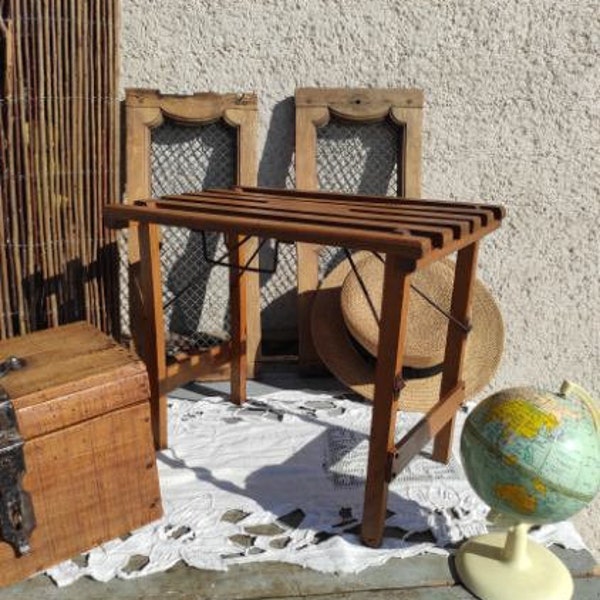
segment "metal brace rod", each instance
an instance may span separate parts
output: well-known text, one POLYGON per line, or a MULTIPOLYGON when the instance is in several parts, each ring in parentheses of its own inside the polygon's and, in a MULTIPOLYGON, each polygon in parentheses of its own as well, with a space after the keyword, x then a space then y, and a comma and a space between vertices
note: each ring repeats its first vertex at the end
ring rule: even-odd
MULTIPOLYGON (((244 271, 272 274, 276 271, 278 259, 278 252, 279 240, 275 239, 274 257, 272 266, 268 268, 253 267, 249 266, 266 242, 268 238, 263 238, 260 242, 258 246, 243 266, 240 266, 230 262, 225 261, 229 252, 225 252, 219 259, 214 259, 209 256, 205 231, 201 229, 202 245, 204 258, 207 262, 216 266, 222 266, 230 268, 238 268, 244 271)), ((233 249, 238 249, 254 236, 246 235, 242 239, 233 246, 233 249)))
MULTIPOLYGON (((440 306, 432 299, 414 285, 411 282, 410 287, 419 295, 446 318, 457 326, 466 333, 469 333, 472 329, 472 323, 464 323, 455 318, 452 314, 447 311, 440 306)), ((377 252, 372 252, 382 263, 385 262, 383 258, 377 252)), ((364 284, 362 286, 365 290, 364 284)))

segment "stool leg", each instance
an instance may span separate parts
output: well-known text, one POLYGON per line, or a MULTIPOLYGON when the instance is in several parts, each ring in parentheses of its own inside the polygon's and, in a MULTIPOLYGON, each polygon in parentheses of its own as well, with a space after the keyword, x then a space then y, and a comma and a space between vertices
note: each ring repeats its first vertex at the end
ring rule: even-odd
POLYGON ((233 234, 227 234, 227 242, 229 249, 230 261, 234 266, 230 267, 229 279, 230 293, 231 339, 231 400, 238 405, 246 402, 247 362, 247 273, 239 267, 245 263, 245 253, 242 243, 240 246, 241 236, 233 234))
POLYGON ((168 446, 167 423, 167 400, 166 395, 161 393, 161 387, 166 377, 166 360, 161 269, 159 248, 160 234, 159 226, 151 223, 140 223, 138 228, 140 253, 140 275, 141 297, 143 301, 143 320, 145 328, 145 334, 143 340, 142 357, 146 365, 149 379, 152 426, 156 449, 164 449, 168 446))
MULTIPOLYGON (((454 280, 451 309, 451 314, 459 321, 466 324, 470 322, 471 304, 476 271, 478 248, 478 242, 475 242, 458 251, 454 280)), ((444 367, 440 390, 440 401, 461 381, 463 363, 468 333, 449 320, 444 362, 444 367)), ((453 417, 442 428, 436 436, 434 442, 433 459, 440 462, 447 462, 450 458, 455 417, 453 417)))
POLYGON ((391 460, 395 451, 395 430, 402 364, 402 360, 405 344, 409 294, 409 274, 403 271, 401 263, 397 256, 388 254, 386 258, 382 300, 381 319, 376 370, 375 387, 369 449, 369 454, 361 533, 362 542, 369 546, 378 547, 382 541, 386 513, 388 486, 391 476, 391 460))

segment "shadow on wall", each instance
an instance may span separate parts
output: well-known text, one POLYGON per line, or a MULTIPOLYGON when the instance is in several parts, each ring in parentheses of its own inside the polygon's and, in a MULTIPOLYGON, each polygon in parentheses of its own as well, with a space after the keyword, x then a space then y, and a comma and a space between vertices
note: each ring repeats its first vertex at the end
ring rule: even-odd
POLYGON ((276 104, 272 109, 271 118, 258 171, 258 182, 260 186, 280 188, 294 187, 294 134, 295 106, 293 97, 288 97, 276 104))

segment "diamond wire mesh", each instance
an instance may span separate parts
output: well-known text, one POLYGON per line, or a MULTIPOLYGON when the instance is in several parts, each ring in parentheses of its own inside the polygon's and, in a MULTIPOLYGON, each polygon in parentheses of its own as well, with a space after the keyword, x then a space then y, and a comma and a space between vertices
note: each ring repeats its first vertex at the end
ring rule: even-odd
MULTIPOLYGON (((229 309, 228 268, 212 266, 203 255, 201 233, 178 227, 162 227, 161 258, 163 278, 163 302, 165 309, 165 331, 168 354, 194 349, 208 348, 229 338, 229 309)), ((178 194, 211 187, 226 187, 235 184, 236 164, 236 131, 220 121, 200 126, 183 126, 167 119, 162 125, 151 132, 151 152, 152 195, 178 194)), ((206 232, 208 256, 213 259, 221 257, 226 251, 222 234, 206 232)))
POLYGON ((116 234, 116 241, 119 260, 118 269, 119 293, 120 339, 123 344, 127 343, 131 337, 129 308, 128 257, 128 229, 119 229, 116 234))
MULTIPOLYGON (((402 130, 387 120, 374 123, 350 123, 333 118, 327 126, 317 130, 317 172, 320 189, 376 195, 398 195, 398 160, 402 130)), ((319 261, 319 274, 320 280, 344 259, 343 251, 336 247, 326 247, 321 250, 319 261)))

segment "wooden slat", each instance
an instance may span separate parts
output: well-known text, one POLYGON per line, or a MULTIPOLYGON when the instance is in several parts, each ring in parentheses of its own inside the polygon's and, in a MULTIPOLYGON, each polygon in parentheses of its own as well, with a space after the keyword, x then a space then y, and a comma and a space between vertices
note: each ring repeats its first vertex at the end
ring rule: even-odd
POLYGON ((358 206, 352 201, 337 201, 333 204, 316 200, 288 201, 284 199, 251 197, 233 192, 219 191, 209 191, 193 194, 167 195, 153 201, 158 202, 165 200, 179 202, 202 206, 219 205, 233 209, 242 208, 246 210, 275 208, 282 214, 288 213, 328 215, 335 214, 353 217, 359 222, 359 216, 370 218, 380 217, 386 219, 404 217, 418 217, 425 222, 434 220, 441 223, 445 218, 450 223, 462 224, 461 230, 468 228, 471 232, 474 228, 487 225, 493 218, 492 211, 474 211, 463 210, 460 203, 455 203, 454 208, 446 207, 439 208, 435 201, 423 201, 422 207, 401 202, 384 206, 358 206))
POLYGON ((464 214, 458 209, 454 211, 446 207, 440 211, 428 207, 418 208, 401 205, 380 207, 361 207, 349 202, 322 203, 317 200, 298 201, 273 198, 248 197, 238 193, 234 196, 225 192, 208 191, 200 194, 166 195, 162 199, 180 202, 201 202, 202 206, 219 205, 234 210, 240 207, 248 209, 276 209, 282 214, 310 214, 322 216, 332 215, 353 219, 358 223, 368 224, 377 221, 389 222, 400 219, 407 223, 419 224, 445 228, 449 227, 458 235, 486 223, 489 215, 464 214))
POLYGON ((463 202, 458 203, 453 201, 432 199, 423 199, 411 197, 401 198, 387 196, 369 195, 368 196, 360 194, 350 195, 345 192, 339 192, 320 190, 309 190, 295 189, 291 190, 287 189, 241 186, 239 190, 266 195, 271 195, 283 197, 289 197, 301 199, 315 199, 328 201, 340 199, 353 202, 363 202, 389 204, 393 205, 399 202, 426 206, 434 203, 441 207, 445 206, 454 207, 458 204, 463 209, 483 210, 486 211, 491 210, 497 219, 502 219, 505 215, 505 208, 499 205, 492 205, 463 202))
POLYGON ((425 260, 435 260, 488 233, 499 226, 500 221, 493 218, 494 210, 482 211, 470 216, 461 203, 446 203, 442 212, 434 211, 439 202, 423 200, 407 211, 403 203, 387 205, 381 214, 369 205, 368 219, 347 195, 339 196, 334 208, 327 203, 290 201, 273 197, 262 199, 234 190, 221 191, 167 196, 162 199, 138 202, 131 208, 108 207, 105 213, 107 223, 121 226, 124 221, 143 220, 220 231, 272 237, 286 241, 290 239, 332 244, 381 251, 394 250, 402 253, 405 259, 417 259, 422 266, 425 260))
POLYGON ((152 423, 154 439, 157 449, 163 449, 167 447, 168 440, 167 433, 167 399, 165 394, 161 392, 161 386, 167 374, 165 349, 164 317, 162 299, 162 281, 159 245, 160 235, 158 226, 153 223, 141 223, 138 229, 140 246, 140 283, 142 287, 144 302, 144 321, 146 332, 144 337, 143 358, 147 366, 151 395, 151 403, 152 423))
POLYGON ((183 210, 163 210, 137 205, 139 206, 107 206, 104 210, 105 222, 109 227, 113 220, 119 226, 125 220, 210 230, 235 232, 262 237, 272 237, 286 241, 295 240, 334 244, 352 248, 371 249, 384 252, 400 249, 405 257, 414 259, 422 257, 431 247, 429 240, 424 238, 386 231, 360 230, 350 227, 339 227, 318 225, 312 222, 294 223, 283 222, 275 218, 261 220, 246 216, 234 217, 204 213, 193 213, 183 210))
POLYGON ((11 336, 16 332, 25 330, 27 314, 22 278, 24 267, 20 248, 23 219, 19 219, 17 182, 19 161, 14 150, 17 146, 18 132, 17 104, 14 100, 14 94, 18 94, 17 77, 18 66, 17 55, 17 42, 15 34, 15 8, 12 1, 8 12, 13 18, 6 21, 6 55, 5 86, 4 93, 7 99, 12 100, 6 104, 6 145, 2 145, 7 156, 5 164, 7 168, 7 181, 5 185, 7 212, 10 216, 10 221, 2 221, 10 227, 7 231, 7 237, 11 242, 9 257, 9 264, 13 274, 10 287, 11 293, 11 300, 8 310, 7 318, 10 324, 14 321, 15 325, 14 330, 10 325, 8 331, 11 336), (12 318, 17 315, 17 319, 12 318))
MULTIPOLYGON (((236 198, 259 203, 267 203, 274 200, 285 201, 291 206, 304 206, 308 207, 316 204, 320 210, 334 210, 338 207, 343 207, 351 213, 367 215, 371 214, 384 216, 399 210, 402 214, 437 217, 458 218, 470 223, 486 225, 489 221, 495 218, 494 211, 490 208, 477 208, 466 203, 449 203, 432 200, 423 200, 397 199, 393 202, 383 202, 372 196, 339 194, 339 198, 321 198, 316 195, 312 197, 310 195, 299 197, 291 194, 285 195, 250 193, 243 190, 236 190, 236 198)), ((226 190, 214 190, 210 189, 199 193, 185 195, 192 198, 196 196, 203 198, 210 196, 217 198, 226 198, 231 196, 226 190)))
POLYGON ((390 120, 401 127, 401 141, 397 149, 398 163, 402 168, 398 169, 398 183, 396 195, 403 197, 419 197, 421 193, 422 132, 423 112, 421 108, 423 103, 421 94, 421 101, 418 107, 412 103, 408 106, 393 105, 389 112, 390 120))
MULTIPOLYGON (((318 246, 302 244, 296 244, 297 272, 297 292, 299 363, 301 371, 306 373, 323 371, 324 369, 313 342, 310 321, 310 312, 315 291, 318 285, 319 253, 318 246)), ((295 167, 296 187, 305 190, 313 190, 318 188, 318 180, 316 159, 317 141, 317 128, 326 124, 330 117, 329 111, 326 106, 307 106, 300 110, 296 109, 295 116, 295 167)), ((300 102, 302 93, 299 89, 296 93, 296 102, 300 102)), ((307 104, 315 99, 306 97, 307 104)))
POLYGON ((54 256, 52 245, 51 219, 49 212, 48 175, 46 160, 47 141, 46 136, 46 75, 44 65, 44 42, 45 34, 41 2, 35 2, 30 7, 30 15, 35 15, 30 23, 32 36, 31 57, 34 61, 32 70, 33 78, 33 97, 37 98, 32 107, 33 117, 30 126, 32 146, 34 172, 35 198, 37 209, 39 242, 40 246, 39 257, 42 267, 42 273, 41 306, 44 314, 40 316, 40 321, 50 326, 56 326, 58 322, 56 316, 57 303, 53 291, 51 282, 55 281, 54 256))
POLYGON ((97 243, 97 234, 94 216, 95 209, 94 204, 96 200, 97 172, 94 140, 97 132, 94 120, 94 79, 96 75, 95 66, 93 58, 93 31, 95 26, 94 22, 93 3, 81 2, 83 19, 83 71, 84 101, 83 151, 84 187, 83 203, 84 209, 84 233, 80 243, 86 248, 87 262, 84 266, 84 276, 91 316, 90 322, 96 323, 100 322, 98 288, 97 281, 92 270, 95 266, 95 258, 94 247, 97 243))
POLYGON ((245 262, 246 253, 245 248, 241 243, 242 237, 237 235, 227 234, 226 238, 230 256, 230 261, 234 266, 229 268, 229 272, 231 340, 231 400, 240 406, 246 399, 247 361, 246 355, 247 335, 247 278, 248 272, 240 268, 245 262))
MULTIPOLYGON (((120 20, 120 0, 110 0, 106 3, 107 9, 105 13, 106 23, 103 36, 105 51, 103 55, 108 56, 108 61, 101 61, 106 65, 105 82, 103 88, 105 96, 106 129, 107 133, 106 148, 107 157, 106 166, 106 193, 102 200, 103 205, 117 201, 120 196, 121 177, 120 166, 120 139, 121 123, 119 107, 119 67, 120 63, 119 46, 120 20)), ((108 306, 112 309, 106 312, 110 319, 110 330, 113 336, 117 338, 121 337, 120 308, 119 270, 114 266, 119 264, 116 232, 104 228, 102 219, 102 233, 105 244, 103 248, 103 253, 108 256, 104 262, 105 274, 105 292, 108 306)))
POLYGON ((443 397, 438 404, 433 407, 395 446, 395 453, 390 475, 390 481, 403 470, 417 453, 446 425, 452 420, 464 399, 464 383, 459 381, 459 384, 443 397))
POLYGON ((46 26, 46 71, 48 75, 48 110, 49 114, 48 125, 49 155, 48 175, 50 186, 50 205, 47 210, 51 215, 51 227, 55 258, 55 271, 61 278, 61 284, 55 284, 56 299, 58 303, 56 318, 56 323, 64 321, 64 307, 66 303, 64 274, 65 270, 64 244, 63 240, 64 232, 61 226, 61 197, 60 192, 61 184, 60 167, 61 163, 60 136, 58 128, 60 120, 60 96, 58 48, 60 44, 57 31, 58 23, 58 8, 48 0, 44 0, 44 7, 46 26))
MULTIPOLYGON (((315 208, 300 205, 297 209, 288 205, 282 206, 268 203, 262 206, 255 206, 233 201, 223 203, 202 201, 201 205, 186 203, 184 197, 181 202, 178 197, 167 197, 168 202, 152 201, 152 205, 158 208, 170 209, 175 208, 194 212, 199 208, 202 213, 261 218, 275 218, 281 221, 305 223, 327 224, 343 226, 353 226, 360 229, 369 229, 386 231, 405 230, 413 235, 431 238, 434 245, 439 248, 447 241, 453 237, 453 225, 460 238, 460 233, 469 226, 465 223, 434 220, 432 217, 422 219, 411 217, 395 216, 367 218, 350 213, 327 209, 320 211, 315 208)), ((146 207, 151 203, 145 202, 146 207)))
MULTIPOLYGON (((236 185, 257 185, 257 177, 258 160, 257 151, 257 139, 258 123, 256 111, 247 109, 243 104, 234 106, 229 106, 224 110, 223 117, 228 124, 236 127, 237 131, 236 158, 236 185)), ((255 376, 260 355, 261 342, 262 336, 260 306, 260 278, 257 272, 244 273, 245 294, 247 302, 243 317, 246 325, 246 340, 245 353, 246 359, 245 374, 249 377, 255 376)), ((258 252, 259 242, 255 237, 245 243, 242 250, 248 258, 256 254, 250 265, 253 269, 259 267, 260 257, 258 252)), ((238 98, 238 103, 241 99, 256 106, 257 99, 252 93, 238 98)))
MULTIPOLYGON (((11 326, 11 321, 10 314, 12 310, 9 291, 10 287, 8 271, 8 261, 7 259, 9 251, 6 238, 4 224, 6 223, 5 208, 5 191, 3 182, 0 182, 0 339, 7 337, 11 326)), ((4 133, 0 124, 0 136, 4 133)), ((2 157, 0 157, 0 163, 2 163, 2 157)))
POLYGON ((36 44, 34 48, 36 57, 38 78, 36 82, 38 97, 37 105, 36 141, 38 145, 35 152, 38 172, 38 189, 37 193, 40 219, 40 226, 41 254, 43 269, 42 275, 45 282, 54 282, 50 285, 46 284, 45 297, 46 321, 49 326, 57 326, 59 322, 58 317, 58 308, 57 287, 55 283, 58 271, 57 249, 54 226, 54 209, 52 205, 52 194, 51 190, 52 180, 48 162, 48 153, 51 148, 47 121, 53 117, 49 112, 51 94, 49 65, 46 59, 50 50, 48 45, 49 39, 48 7, 46 3, 37 1, 32 13, 37 20, 36 24, 36 44))
POLYGON ((222 380, 229 380, 231 375, 231 343, 225 343, 198 353, 183 353, 174 357, 172 362, 167 364, 165 378, 160 387, 160 394, 165 394, 193 380, 208 377, 213 381, 222 380))
POLYGON ((421 89, 397 88, 380 89, 368 88, 297 88, 295 94, 295 102, 297 107, 306 108, 326 108, 338 116, 350 120, 365 122, 382 119, 387 115, 392 107, 407 108, 422 108, 424 103, 424 96, 421 89))
POLYGON ((24 268, 17 283, 19 285, 24 285, 27 298, 26 311, 22 320, 23 332, 30 331, 32 321, 37 321, 37 304, 31 302, 31 292, 33 285, 33 279, 36 273, 37 260, 35 243, 38 238, 35 225, 37 221, 35 206, 33 201, 31 143, 32 138, 30 128, 31 116, 30 107, 23 100, 28 94, 31 87, 31 72, 27 67, 30 63, 30 49, 26 41, 29 35, 28 23, 22 18, 28 10, 23 11, 22 2, 16 2, 14 16, 16 39, 17 43, 16 54, 17 63, 16 68, 17 125, 16 143, 18 148, 16 173, 18 190, 15 200, 16 208, 15 215, 22 214, 18 220, 21 224, 21 242, 26 245, 26 256, 24 268))
MULTIPOLYGON (((0 177, 0 307, 0 338, 4 338, 12 335, 12 318, 13 306, 9 276, 11 248, 9 246, 10 234, 9 189, 8 179, 5 175, 8 171, 8 163, 7 156, 9 152, 7 143, 1 143, 0 148, 0 163, 2 170, 0 177)), ((0 98, 4 100, 10 87, 10 80, 12 76, 12 64, 11 55, 12 37, 9 23, 4 20, 4 7, 0 2, 0 35, 3 39, 4 59, 5 63, 0 66, 3 70, 0 91, 0 98)), ((9 106, 0 110, 0 139, 7 140, 5 114, 11 110, 9 106)))
POLYGON ((75 2, 73 8, 74 15, 75 61, 75 73, 76 80, 74 105, 75 135, 74 151, 75 157, 75 182, 74 198, 79 254, 81 265, 80 277, 82 281, 85 314, 84 318, 89 322, 93 322, 93 315, 89 284, 87 276, 90 260, 87 243, 87 229, 85 200, 88 192, 87 185, 88 181, 85 162, 86 154, 85 149, 87 134, 86 127, 87 123, 86 114, 87 104, 85 100, 87 74, 85 61, 86 31, 86 25, 83 11, 85 3, 75 2))
POLYGON ((462 203, 447 203, 441 211, 437 211, 438 202, 424 200, 417 206, 406 208, 403 203, 389 204, 382 210, 367 203, 367 208, 357 207, 353 201, 336 200, 335 206, 315 200, 289 201, 284 198, 252 196, 248 197, 246 193, 230 190, 215 191, 166 196, 156 200, 137 202, 142 206, 152 206, 159 210, 174 210, 185 211, 198 216, 203 215, 228 216, 232 218, 276 220, 283 222, 303 224, 323 224, 360 231, 383 231, 400 232, 404 229, 416 236, 428 236, 448 244, 452 239, 459 240, 482 229, 494 228, 500 222, 493 218, 493 210, 471 212, 463 209, 462 203))

